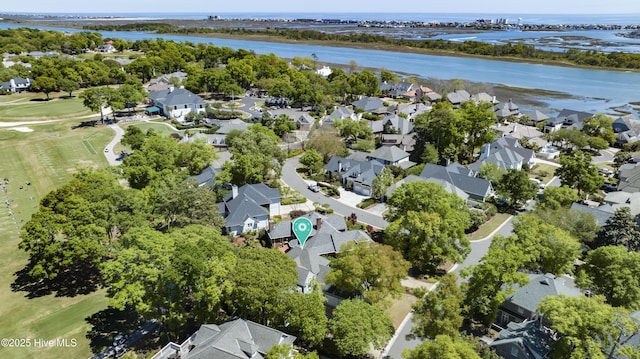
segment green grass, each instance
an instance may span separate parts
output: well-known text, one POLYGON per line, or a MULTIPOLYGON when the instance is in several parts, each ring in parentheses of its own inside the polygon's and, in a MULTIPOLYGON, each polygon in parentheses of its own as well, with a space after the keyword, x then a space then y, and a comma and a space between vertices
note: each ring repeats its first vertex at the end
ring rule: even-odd
POLYGON ((92 114, 83 104, 79 98, 75 97, 68 99, 53 99, 49 101, 31 101, 27 98, 21 99, 17 97, 18 101, 11 104, 0 106, 0 117, 2 122, 20 120, 41 120, 65 118, 85 116, 92 114))
POLYGON ((479 229, 474 232, 467 235, 467 238, 472 241, 474 240, 478 240, 486 238, 488 236, 501 225, 510 217, 510 214, 504 213, 498 213, 488 221, 479 227, 479 229))
POLYGON ((184 131, 176 131, 171 127, 164 123, 160 122, 142 122, 138 123, 134 123, 130 125, 140 128, 144 132, 151 129, 157 133, 164 135, 170 135, 176 133, 182 135, 184 131))
POLYGON ((541 179, 542 183, 547 184, 554 176, 555 171, 558 167, 553 166, 545 163, 541 163, 534 165, 530 172, 530 177, 541 179))
POLYGON ((1 164, 0 179, 7 177, 10 181, 7 194, 14 216, 9 215, 9 210, 4 204, 4 191, 0 190, 0 265, 3 269, 0 273, 0 318, 0 338, 76 339, 78 346, 67 348, 0 348, 0 358, 85 358, 90 356, 91 352, 86 334, 89 328, 85 318, 105 308, 107 304, 104 290, 85 295, 78 295, 74 297, 57 297, 53 294, 29 299, 26 292, 15 292, 10 288, 15 278, 14 273, 24 268, 28 258, 25 253, 17 248, 19 241, 19 229, 35 211, 40 200, 45 194, 67 182, 78 166, 102 167, 107 165, 104 154, 96 149, 104 147, 113 137, 113 130, 103 127, 70 129, 78 120, 69 120, 53 123, 29 125, 35 132, 22 133, 0 127, 0 152, 1 164), (31 185, 27 186, 25 181, 30 181, 31 185))
POLYGON ((385 311, 391 316, 394 328, 398 328, 406 316, 411 310, 412 306, 417 300, 415 296, 408 294, 402 294, 400 298, 393 300, 392 304, 385 311))

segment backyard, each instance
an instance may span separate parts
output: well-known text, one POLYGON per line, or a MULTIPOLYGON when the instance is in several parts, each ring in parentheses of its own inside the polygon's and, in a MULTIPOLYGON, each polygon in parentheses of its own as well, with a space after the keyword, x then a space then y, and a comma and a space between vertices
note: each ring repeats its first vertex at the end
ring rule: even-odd
POLYGON ((4 203, 0 208, 0 262, 3 269, 0 275, 0 317, 2 321, 0 332, 1 338, 28 339, 32 342, 30 348, 0 347, 0 358, 85 358, 91 355, 87 333, 91 327, 85 319, 93 314, 106 308, 107 302, 104 289, 86 295, 58 296, 54 293, 37 293, 25 290, 16 280, 16 273, 24 268, 27 262, 27 255, 18 248, 20 229, 36 210, 40 199, 49 192, 65 183, 79 166, 102 167, 107 165, 102 149, 112 139, 114 132, 105 126, 72 128, 82 121, 76 117, 88 113, 78 100, 56 100, 48 102, 33 102, 12 96, 0 97, 0 103, 18 99, 17 104, 0 106, 1 125, 9 126, 7 116, 19 116, 21 121, 32 122, 15 127, 0 127, 0 157, 2 161, 0 179, 7 192, 0 191, 4 203), (66 339, 68 347, 55 346, 50 347, 36 346, 35 339, 47 340, 66 339), (39 124, 35 122, 53 118, 60 121, 39 124))

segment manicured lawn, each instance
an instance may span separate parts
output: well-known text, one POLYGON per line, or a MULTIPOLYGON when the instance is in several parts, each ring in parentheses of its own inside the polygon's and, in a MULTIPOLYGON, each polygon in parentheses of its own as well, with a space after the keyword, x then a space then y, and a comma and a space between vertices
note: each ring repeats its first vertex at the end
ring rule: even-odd
POLYGON ((68 99, 55 98, 49 101, 35 101, 18 99, 18 101, 0 107, 0 115, 1 121, 31 120, 54 119, 84 116, 93 114, 88 109, 84 107, 81 99, 76 97, 68 99))
POLYGON ((478 240, 486 238, 488 236, 508 219, 512 215, 505 213, 498 213, 488 221, 479 227, 481 228, 476 231, 467 235, 467 238, 472 241, 474 240, 478 240))
POLYGON ((394 300, 391 306, 386 310, 390 315, 393 322, 394 328, 398 328, 406 316, 411 310, 411 306, 418 300, 415 296, 408 294, 404 294, 398 299, 394 300))
POLYGON ((18 248, 19 230, 37 208, 39 201, 44 195, 68 181, 77 166, 101 167, 108 165, 101 150, 113 136, 113 131, 107 127, 100 127, 71 129, 77 120, 69 120, 55 123, 28 125, 35 131, 26 133, 0 128, 0 179, 9 178, 7 195, 0 189, 0 265, 2 269, 0 273, 0 318, 0 338, 54 339, 75 339, 78 344, 74 347, 62 348, 58 347, 48 348, 30 348, 0 348, 0 358, 86 358, 92 355, 86 335, 89 326, 85 318, 105 308, 107 304, 104 290, 85 295, 57 297, 53 294, 28 299, 28 293, 23 291, 13 291, 11 286, 15 279, 14 273, 24 268, 27 261, 27 255, 18 248), (11 214, 5 203, 6 199, 10 200, 11 214))
POLYGON ((171 127, 164 123, 160 122, 141 122, 137 123, 130 124, 139 128, 144 132, 150 129, 156 132, 166 136, 175 133, 182 135, 184 131, 176 131, 171 127))
POLYGON ((558 167, 553 166, 545 163, 541 163, 534 165, 530 172, 530 177, 541 179, 542 183, 547 184, 554 176, 555 171, 558 167))

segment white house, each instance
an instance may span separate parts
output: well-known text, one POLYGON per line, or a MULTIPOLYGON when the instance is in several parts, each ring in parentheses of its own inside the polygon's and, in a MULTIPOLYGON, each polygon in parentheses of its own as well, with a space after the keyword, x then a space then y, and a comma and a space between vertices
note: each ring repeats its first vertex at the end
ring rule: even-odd
POLYGON ((183 121, 184 117, 190 112, 199 113, 206 110, 206 105, 203 99, 189 91, 183 88, 178 88, 170 87, 166 90, 154 91, 149 94, 149 98, 158 109, 166 116, 174 118, 179 121, 183 121))

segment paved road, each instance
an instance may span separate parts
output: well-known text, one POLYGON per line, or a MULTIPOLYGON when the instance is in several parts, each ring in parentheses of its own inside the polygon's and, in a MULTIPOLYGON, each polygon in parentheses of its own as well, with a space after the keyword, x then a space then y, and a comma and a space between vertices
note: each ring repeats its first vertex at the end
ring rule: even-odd
MULTIPOLYGON (((500 228, 496 233, 485 239, 471 242, 471 252, 463 262, 454 268, 453 272, 459 277, 461 270, 475 264, 479 263, 481 258, 486 254, 495 234, 500 234, 504 236, 510 235, 513 230, 512 222, 513 217, 510 217, 500 228)), ((409 335, 413 324, 411 320, 412 314, 411 312, 397 330, 396 335, 387 348, 386 355, 393 359, 401 359, 403 350, 412 349, 419 345, 422 341, 418 339, 407 339, 407 335, 409 335)))
POLYGON ((115 131, 115 136, 111 142, 109 142, 105 148, 104 153, 105 156, 111 166, 115 166, 120 163, 116 160, 117 156, 114 151, 114 146, 120 142, 124 134, 124 130, 116 124, 112 124, 108 126, 115 131))
POLYGON ((307 188, 308 184, 300 176, 295 170, 300 160, 297 156, 286 161, 282 171, 282 179, 288 186, 297 191, 310 200, 316 202, 323 204, 327 203, 336 213, 344 216, 348 216, 352 213, 356 213, 359 221, 373 226, 379 228, 385 228, 389 223, 379 216, 357 208, 346 205, 338 201, 319 192, 317 193, 311 191, 307 188))

